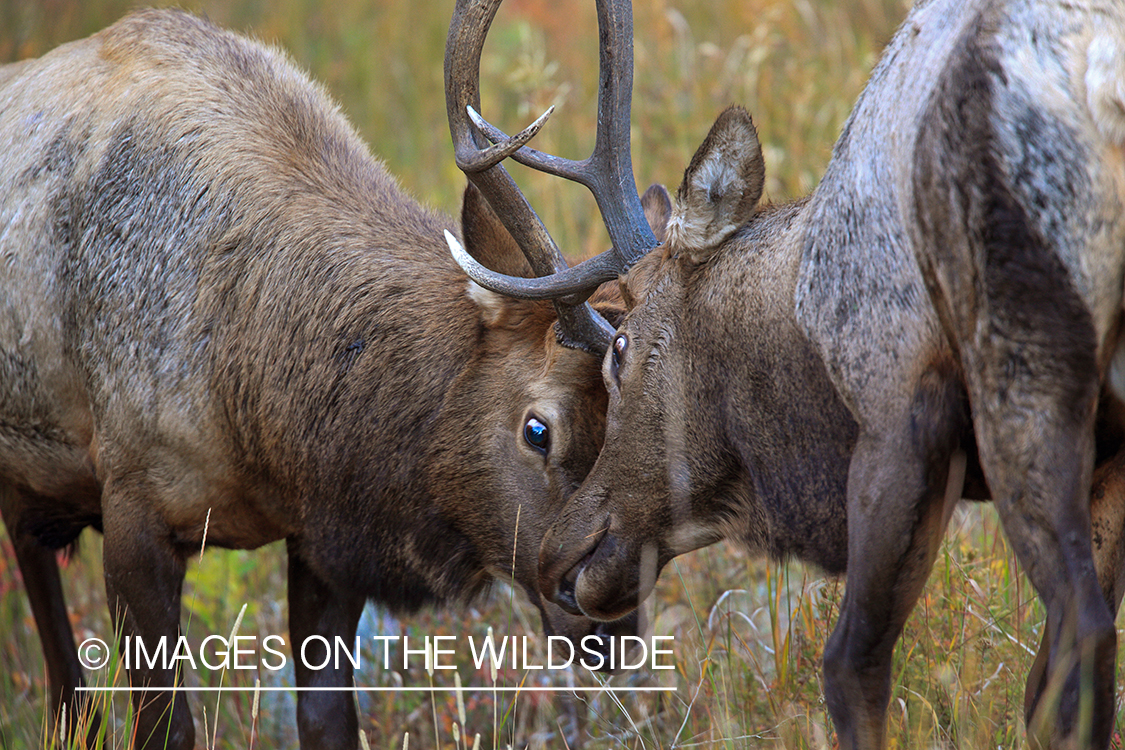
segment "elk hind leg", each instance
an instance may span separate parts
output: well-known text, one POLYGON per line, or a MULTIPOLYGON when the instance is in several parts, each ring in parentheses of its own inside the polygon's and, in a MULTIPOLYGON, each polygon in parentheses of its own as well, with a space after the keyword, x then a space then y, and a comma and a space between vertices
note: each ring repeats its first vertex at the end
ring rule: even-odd
MULTIPOLYGON (((1094 445, 1094 396, 1096 389, 1092 367, 1086 383, 1076 374, 1053 386, 1045 373, 1039 378, 1012 379, 1002 370, 1009 355, 999 352, 981 367, 967 368, 975 410, 976 431, 981 463, 1006 533, 1021 565, 1042 599, 1047 611, 1045 664, 1037 663, 1038 676, 1033 672, 1027 693, 1029 734, 1033 744, 1055 748, 1106 747, 1113 722, 1113 693, 1116 640, 1113 618, 1097 576, 1091 541, 1090 493, 1094 445), (1046 685, 1059 685, 1057 705, 1045 710, 1046 685)), ((1029 352, 1025 347, 1018 356, 1027 357, 1029 352)))
MULTIPOLYGON (((1090 497, 1090 507, 1093 557, 1098 582, 1111 613, 1118 611, 1125 591, 1125 447, 1120 452, 1095 469, 1090 497)), ((1044 627, 1040 645, 1028 677, 1024 701, 1025 717, 1034 716, 1048 686, 1047 669, 1050 648, 1055 636, 1048 623, 1044 627)))

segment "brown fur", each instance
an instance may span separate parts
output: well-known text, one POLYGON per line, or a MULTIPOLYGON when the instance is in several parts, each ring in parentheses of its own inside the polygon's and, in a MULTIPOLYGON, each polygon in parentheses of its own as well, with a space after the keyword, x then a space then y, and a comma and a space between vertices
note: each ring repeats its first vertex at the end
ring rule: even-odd
MULTIPOLYGON (((33 598, 57 608, 38 619, 57 703, 69 702, 79 681, 51 553, 90 525, 104 530, 106 586, 111 609, 124 635, 158 638, 178 633, 180 589, 187 561, 206 546, 249 548, 286 538, 290 559, 291 640, 314 634, 352 636, 364 601, 371 598, 399 610, 472 598, 494 579, 514 577, 541 610, 547 631, 576 638, 604 628, 542 600, 535 589, 539 540, 566 496, 580 484, 601 446, 606 398, 594 357, 558 346, 551 303, 515 302, 475 289, 448 256, 442 231, 457 226, 406 197, 325 95, 279 53, 180 12, 143 11, 92 37, 0 71, 0 161, 8 178, 0 188, 0 497, 33 598), (531 414, 551 428, 546 455, 525 442, 522 427, 531 414)), ((306 748, 356 747, 358 735, 352 696, 342 693, 305 694, 298 698, 299 735, 306 748)), ((508 272, 528 273, 517 247, 478 194, 468 191, 462 218, 464 243, 482 261, 508 272)), ((165 693, 137 694, 139 744, 192 748, 194 727, 185 702, 165 693)), ((297 671, 300 686, 350 686, 351 670, 297 671)), ((135 669, 132 684, 173 685, 171 672, 135 669)), ((593 300, 611 318, 619 313, 612 288, 593 300)))

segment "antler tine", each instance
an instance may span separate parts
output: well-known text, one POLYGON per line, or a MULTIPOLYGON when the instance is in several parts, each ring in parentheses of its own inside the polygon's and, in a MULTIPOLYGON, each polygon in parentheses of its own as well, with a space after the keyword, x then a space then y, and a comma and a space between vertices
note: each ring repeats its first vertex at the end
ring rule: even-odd
MULTIPOLYGON (((526 145, 539 131, 554 110, 553 104, 534 122, 515 136, 492 139, 494 145, 466 156, 467 161, 457 161, 458 167, 467 174, 485 171, 497 165, 526 145)), ((485 128, 491 128, 470 105, 466 110, 470 119, 483 133, 485 128)))
POLYGON ((564 258, 506 170, 497 164, 490 164, 495 156, 506 153, 508 149, 502 146, 491 153, 487 150, 487 142, 480 142, 468 116, 469 109, 479 110, 479 67, 485 38, 501 0, 457 0, 446 44, 445 77, 447 111, 457 164, 485 196, 494 210, 507 227, 527 257, 536 274, 547 275, 565 269, 567 265, 564 258))
POLYGON ((452 255, 456 261, 474 281, 490 290, 513 298, 537 300, 559 299, 558 287, 582 289, 588 278, 613 279, 618 275, 615 259, 608 250, 575 266, 566 268, 551 275, 532 278, 515 277, 492 271, 481 264, 466 251, 457 239, 447 232, 447 239, 452 255))
POLYGON ((601 46, 597 141, 591 158, 578 162, 545 154, 524 145, 540 130, 551 109, 518 135, 510 138, 479 116, 479 67, 485 37, 501 0, 458 0, 447 40, 445 70, 448 115, 457 164, 485 196, 526 255, 538 279, 508 277, 488 271, 463 252, 452 251, 469 276, 485 287, 506 295, 540 299, 553 298, 559 314, 560 340, 569 346, 600 352, 606 349, 614 330, 586 304, 574 304, 586 298, 600 283, 615 278, 657 243, 644 217, 632 172, 629 145, 629 115, 632 79, 632 12, 627 0, 597 0, 601 46), (535 169, 579 182, 593 192, 613 243, 612 249, 571 269, 535 213, 500 162, 508 156, 535 169))
MULTIPOLYGON (((540 152, 528 147, 517 149, 511 155, 514 160, 529 167, 583 184, 594 196, 610 236, 618 273, 622 273, 658 243, 644 216, 631 164, 630 136, 633 47, 632 15, 629 0, 597 0, 600 37, 598 120, 595 147, 590 157, 581 161, 569 160, 540 152)), ((469 113, 480 132, 494 144, 509 143, 523 135, 510 138, 474 112, 469 113)))
MULTIPOLYGON (((507 296, 529 299, 553 299, 558 318, 557 337, 560 343, 569 348, 584 350, 599 357, 605 354, 616 330, 586 302, 569 304, 558 299, 554 287, 547 288, 543 286, 556 281, 553 275, 530 279, 508 276, 491 271, 476 261, 450 232, 446 231, 445 236, 453 257, 472 279, 486 288, 507 296)), ((560 273, 565 276, 584 273, 583 264, 565 269, 560 273)))

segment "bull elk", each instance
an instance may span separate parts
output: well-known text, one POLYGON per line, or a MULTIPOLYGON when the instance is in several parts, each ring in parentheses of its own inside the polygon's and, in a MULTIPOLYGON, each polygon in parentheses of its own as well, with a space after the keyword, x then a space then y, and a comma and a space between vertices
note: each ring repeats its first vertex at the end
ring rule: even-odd
MULTIPOLYGON (((247 549, 286 539, 291 643, 315 634, 351 642, 366 599, 400 610, 472 598, 496 578, 516 580, 540 609, 547 632, 570 637, 635 632, 635 617, 608 626, 564 611, 537 594, 539 542, 567 495, 579 486, 601 446, 606 398, 597 357, 559 345, 551 303, 510 300, 473 284, 448 256, 443 233, 456 233, 482 262, 507 274, 532 273, 505 224, 497 192, 466 191, 460 227, 408 199, 328 98, 281 53, 178 11, 144 11, 45 56, 0 68, 0 402, 0 501, 40 632, 56 708, 82 709, 74 691, 83 683, 53 555, 89 525, 103 531, 107 601, 121 635, 177 642, 185 564, 202 546, 247 549)), ((298 662, 297 686, 341 690, 300 693, 296 711, 301 745, 310 748, 354 748, 358 742, 351 667, 311 671, 298 662)), ((137 747, 192 748, 195 730, 187 703, 164 690, 178 681, 173 671, 134 662, 129 677, 134 690, 137 747)), ((584 329, 613 330, 588 303, 563 304, 563 337, 575 341, 584 329)), ((615 287, 593 297, 602 314, 621 314, 615 287)))
MULTIPOLYGON (((1029 734, 1036 746, 1103 748, 1114 722, 1115 612, 1123 595, 1125 333, 1121 329, 1125 261, 1125 6, 1116 1, 928 0, 915 6, 889 44, 838 140, 824 178, 809 197, 786 205, 759 205, 765 168, 755 128, 745 110, 733 107, 721 115, 685 171, 663 245, 633 264, 644 245, 617 246, 595 264, 623 273, 628 311, 602 364, 609 400, 605 445, 593 469, 542 542, 540 590, 569 611, 608 621, 631 611, 649 594, 661 567, 674 556, 727 537, 774 556, 793 555, 848 576, 844 601, 824 657, 826 700, 843 749, 883 747, 893 647, 930 571, 951 507, 962 496, 993 499, 1016 555, 1046 607, 1046 628, 1024 695, 1029 734)), ((458 260, 486 287, 528 298, 570 297, 592 288, 605 276, 497 280, 456 249, 458 260)), ((500 149, 504 134, 480 126, 500 149)))

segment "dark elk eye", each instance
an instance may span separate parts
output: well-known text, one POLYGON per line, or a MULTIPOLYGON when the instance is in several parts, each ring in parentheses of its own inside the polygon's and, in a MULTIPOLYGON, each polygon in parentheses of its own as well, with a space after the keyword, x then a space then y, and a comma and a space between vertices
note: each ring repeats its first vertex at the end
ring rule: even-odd
POLYGON ((529 417, 525 423, 523 432, 524 438, 528 444, 545 455, 549 447, 549 429, 546 424, 534 417, 529 417))

